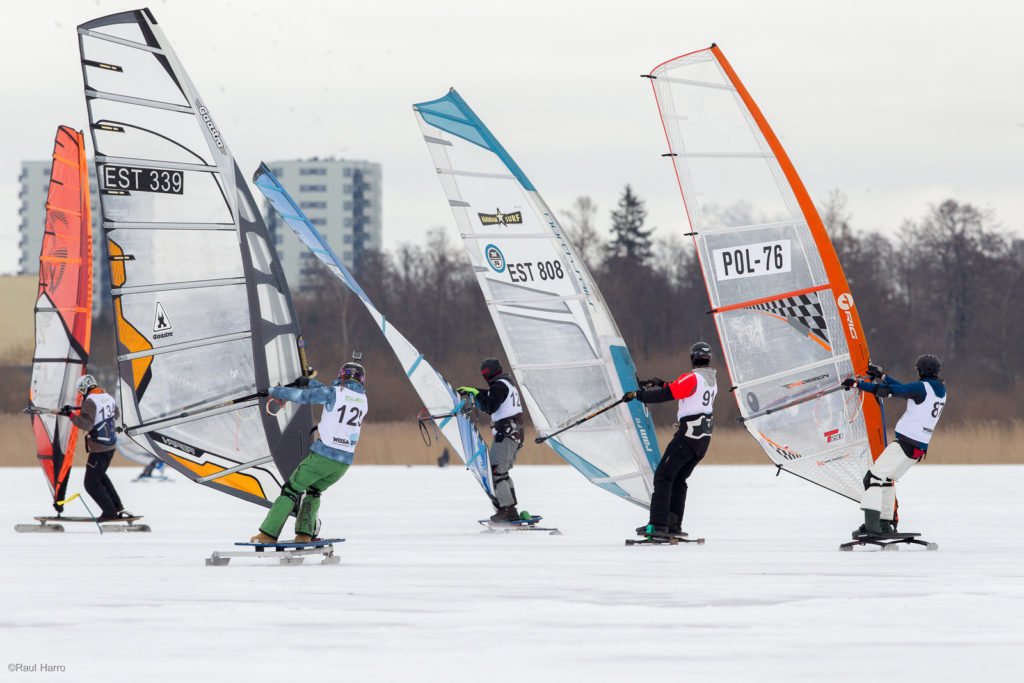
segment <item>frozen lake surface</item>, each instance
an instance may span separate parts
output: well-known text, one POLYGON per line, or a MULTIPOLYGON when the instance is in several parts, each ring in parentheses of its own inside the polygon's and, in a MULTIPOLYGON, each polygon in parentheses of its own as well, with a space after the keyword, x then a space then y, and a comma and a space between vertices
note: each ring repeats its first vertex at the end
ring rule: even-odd
MULTIPOLYGON (((41 672, 12 671, 20 664, 64 666, 46 681, 474 681, 838 681, 1023 681, 1024 613, 1024 466, 916 466, 900 485, 901 527, 940 544, 937 552, 905 546, 899 552, 837 551, 861 519, 856 504, 772 468, 701 465, 693 475, 684 529, 708 539, 706 545, 624 547, 647 513, 589 484, 570 467, 521 466, 512 471, 521 506, 564 532, 560 537, 538 532, 483 534, 476 520, 490 514, 490 505, 469 473, 458 467, 360 467, 358 463, 323 498, 324 536, 343 536, 340 565, 281 566, 275 560, 233 559, 227 567, 207 567, 204 558, 254 534, 265 510, 186 481, 131 483, 137 468, 112 468, 111 473, 129 510, 144 515, 152 534, 99 533, 94 524, 67 525, 65 534, 18 534, 12 527, 49 512, 46 485, 38 468, 1 468, 0 657, 8 667, 3 680, 40 680, 41 672)), ((82 491, 79 467, 68 491, 82 491)), ((65 513, 84 514, 80 501, 73 501, 65 513)))

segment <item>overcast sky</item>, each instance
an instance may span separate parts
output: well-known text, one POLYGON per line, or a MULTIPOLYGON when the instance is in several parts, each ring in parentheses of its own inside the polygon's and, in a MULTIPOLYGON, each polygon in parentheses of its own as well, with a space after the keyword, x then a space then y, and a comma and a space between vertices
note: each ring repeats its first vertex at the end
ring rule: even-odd
MULTIPOLYGON (((454 86, 488 125, 556 211, 569 208, 575 196, 588 195, 597 201, 602 232, 626 182, 648 203, 648 224, 663 234, 683 227, 682 205, 675 182, 650 84, 639 77, 664 60, 717 42, 779 136, 813 198, 820 203, 835 188, 846 193, 855 228, 894 233, 904 219, 917 219, 948 197, 989 210, 1004 227, 1024 236, 1024 11, 1016 0, 700 1, 595 2, 547 0, 390 0, 282 1, 155 0, 149 5, 212 113, 246 176, 263 160, 330 155, 382 163, 384 246, 420 240, 426 227, 455 225, 410 108, 413 103, 437 98, 454 86)), ((86 125, 76 33, 78 23, 141 5, 101 0, 38 0, 5 7, 0 54, 3 101, 0 131, 0 274, 17 267, 18 177, 21 159, 47 159, 57 124, 86 125)))

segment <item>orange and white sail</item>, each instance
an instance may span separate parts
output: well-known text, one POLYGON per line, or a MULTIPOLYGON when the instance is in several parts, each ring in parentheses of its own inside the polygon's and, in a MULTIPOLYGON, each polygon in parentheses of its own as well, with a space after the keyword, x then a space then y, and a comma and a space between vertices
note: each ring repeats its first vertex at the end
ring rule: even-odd
POLYGON ((744 424, 778 467, 857 501, 861 497, 863 475, 884 444, 883 420, 878 403, 855 392, 838 391, 844 378, 865 373, 870 355, 855 303, 838 258, 815 207, 776 135, 720 50, 716 45, 664 62, 649 73, 689 224, 688 234, 694 238, 731 382, 744 424))
POLYGON ((52 493, 55 508, 60 511, 74 454, 77 431, 68 418, 55 413, 64 405, 79 406, 82 397, 75 391, 77 381, 85 372, 90 346, 92 303, 92 242, 87 164, 82 133, 61 125, 56 134, 46 208, 46 219, 39 262, 39 285, 35 307, 35 345, 28 407, 39 460, 52 493))

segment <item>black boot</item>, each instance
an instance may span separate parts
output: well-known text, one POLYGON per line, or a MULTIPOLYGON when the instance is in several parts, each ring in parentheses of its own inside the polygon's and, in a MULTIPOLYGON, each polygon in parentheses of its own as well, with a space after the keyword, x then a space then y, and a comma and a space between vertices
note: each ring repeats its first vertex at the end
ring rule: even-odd
POLYGON ((499 507, 495 513, 495 514, 490 517, 490 522, 513 522, 521 520, 515 504, 510 506, 499 507))
POLYGON ((895 528, 891 520, 880 519, 880 525, 881 531, 883 535, 894 534, 895 532, 895 528))
POLYGON ((657 535, 666 536, 670 534, 669 526, 656 526, 652 524, 648 524, 648 525, 637 527, 636 530, 637 535, 642 536, 653 536, 657 535))
POLYGON ((880 512, 875 510, 864 509, 865 523, 855 530, 852 535, 855 539, 861 536, 867 535, 874 536, 879 536, 883 534, 880 519, 880 512))
POLYGON ((673 535, 685 538, 689 535, 681 530, 681 517, 674 513, 669 513, 669 517, 668 532, 673 535))

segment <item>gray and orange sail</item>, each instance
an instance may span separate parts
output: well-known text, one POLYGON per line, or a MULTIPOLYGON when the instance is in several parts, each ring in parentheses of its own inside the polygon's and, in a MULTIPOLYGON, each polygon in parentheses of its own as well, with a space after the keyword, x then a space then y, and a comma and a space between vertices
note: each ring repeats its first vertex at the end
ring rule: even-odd
POLYGON ((39 285, 35 306, 35 345, 28 407, 39 460, 52 493, 54 508, 60 513, 73 460, 78 431, 67 418, 56 413, 64 405, 79 406, 81 397, 76 390, 76 383, 85 372, 90 346, 92 306, 92 241, 87 164, 82 133, 61 125, 56 132, 46 207, 46 219, 39 261, 39 285))
POLYGON ((195 88, 151 11, 140 9, 98 18, 77 27, 85 95, 96 162, 104 244, 109 265, 122 431, 121 435, 199 484, 266 507, 308 451, 313 422, 310 407, 289 403, 275 415, 266 414, 260 390, 294 381, 305 370, 299 354, 300 332, 290 293, 269 232, 215 118, 195 88))
POLYGON ((689 224, 687 232, 694 239, 731 382, 744 425, 780 468, 858 501, 864 472, 885 445, 880 405, 853 392, 837 391, 845 377, 865 375, 870 354, 855 302, 832 243, 808 193, 772 129, 720 49, 715 45, 665 62, 649 73, 663 126, 689 224))

